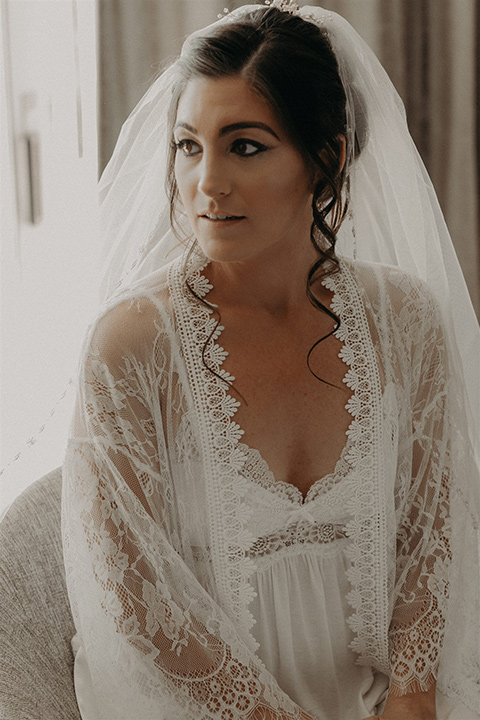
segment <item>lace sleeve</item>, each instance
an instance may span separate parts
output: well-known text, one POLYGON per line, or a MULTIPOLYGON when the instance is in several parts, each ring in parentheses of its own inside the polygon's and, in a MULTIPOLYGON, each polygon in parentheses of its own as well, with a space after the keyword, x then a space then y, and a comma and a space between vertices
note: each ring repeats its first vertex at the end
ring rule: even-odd
POLYGON ((175 422, 173 411, 179 404, 179 390, 172 387, 173 379, 166 343, 159 331, 153 344, 145 331, 146 313, 131 308, 112 321, 111 313, 96 329, 84 364, 73 434, 64 467, 63 521, 67 582, 77 629, 84 643, 96 695, 104 712, 101 718, 154 718, 158 720, 218 718, 233 720, 237 718, 309 718, 280 689, 242 640, 232 622, 210 596, 181 556, 174 511, 175 503, 169 468, 170 453, 163 424, 175 422))
POLYGON ((439 658, 445 627, 448 592, 448 570, 451 558, 450 545, 449 493, 450 489, 450 462, 446 354, 441 325, 436 307, 432 301, 422 307, 421 320, 415 321, 422 326, 422 334, 416 335, 411 360, 411 371, 413 379, 411 434, 405 441, 404 451, 408 456, 411 475, 401 480, 403 500, 397 535, 397 556, 393 614, 389 634, 391 671, 390 694, 395 695, 428 690, 436 680, 439 658))

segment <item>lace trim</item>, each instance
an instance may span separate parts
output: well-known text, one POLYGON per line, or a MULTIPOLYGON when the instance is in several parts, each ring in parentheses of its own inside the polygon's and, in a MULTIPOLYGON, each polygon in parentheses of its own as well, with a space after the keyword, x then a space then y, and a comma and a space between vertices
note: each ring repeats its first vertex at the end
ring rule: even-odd
POLYGON ((297 544, 324 544, 331 543, 338 539, 345 539, 347 535, 344 527, 339 525, 298 522, 287 527, 284 531, 266 536, 258 538, 251 547, 250 551, 250 555, 255 556, 260 556, 273 553, 281 549, 297 544))
MULTIPOLYGON (((339 356, 348 368, 343 381, 352 391, 352 395, 345 407, 351 416, 352 420, 346 433, 346 442, 333 471, 313 482, 304 498, 300 490, 290 483, 276 479, 267 462, 258 450, 240 442, 237 447, 246 455, 241 473, 249 479, 295 504, 307 504, 326 494, 343 478, 350 474, 355 466, 361 453, 358 448, 352 446, 360 441, 360 437, 367 424, 366 417, 373 417, 373 396, 366 384, 370 380, 364 371, 369 368, 366 363, 361 364, 365 358, 365 350, 361 332, 357 325, 357 318, 352 303, 359 292, 344 282, 342 285, 334 280, 339 276, 335 274, 323 280, 322 284, 333 293, 331 308, 341 318, 341 325, 335 335, 343 344, 339 356)), ((368 437, 362 439, 368 445, 368 437)))
MULTIPOLYGON (((270 484, 272 477, 264 460, 252 462, 251 448, 240 442, 244 430, 232 419, 240 403, 228 394, 227 387, 236 379, 222 368, 227 352, 217 343, 224 327, 217 326, 211 309, 199 303, 186 288, 185 276, 199 298, 204 298, 213 287, 201 273, 209 262, 203 257, 199 261, 198 256, 191 259, 189 267, 184 272, 182 258, 172 263, 170 270, 170 286, 175 289, 180 307, 177 320, 196 406, 201 418, 200 427, 205 455, 207 491, 214 510, 212 514, 212 560, 219 571, 218 590, 223 607, 228 608, 236 621, 247 630, 251 647, 259 647, 249 632, 255 621, 248 607, 255 593, 248 579, 257 567, 248 552, 256 540, 246 528, 253 509, 244 501, 245 484, 238 482, 238 477, 250 461, 253 478, 270 484), (217 375, 204 367, 201 351, 210 336, 205 352, 206 363, 217 375)), ((346 406, 352 417, 338 472, 353 471, 358 480, 344 510, 353 518, 345 527, 345 533, 351 540, 346 551, 351 562, 347 576, 353 588, 347 599, 354 611, 348 622, 356 637, 350 647, 369 663, 374 658, 379 669, 388 672, 388 620, 384 615, 388 607, 386 551, 381 552, 381 539, 387 533, 379 452, 381 389, 376 357, 359 291, 346 263, 342 260, 341 271, 325 279, 322 284, 333 292, 332 309, 341 318, 341 325, 336 334, 343 344, 340 356, 348 367, 344 381, 353 393, 346 406), (384 597, 374 590, 384 586, 384 597)), ((311 486, 304 502, 299 490, 288 483, 274 481, 270 487, 299 505, 311 502, 323 493, 322 478, 311 486)), ((337 468, 331 477, 337 481, 337 468)))
POLYGON ((354 517, 346 526, 346 531, 352 542, 345 548, 352 565, 346 574, 353 588, 346 599, 355 612, 346 620, 356 637, 349 647, 361 656, 361 664, 376 661, 377 668, 388 674, 390 669, 388 650, 388 619, 385 612, 388 607, 387 554, 382 542, 386 535, 384 471, 380 448, 381 417, 380 413, 382 392, 376 357, 362 301, 355 281, 346 263, 342 260, 341 271, 326 278, 324 286, 333 291, 332 309, 342 320, 337 336, 344 344, 340 355, 349 368, 344 381, 353 392, 347 407, 354 418, 347 432, 350 441, 346 457, 359 479, 345 509, 354 517))
MULTIPOLYGON (((279 552, 289 549, 303 549, 306 545, 316 549, 320 546, 330 546, 337 545, 336 541, 347 540, 347 535, 345 525, 329 523, 320 523, 300 520, 279 531, 259 537, 251 546, 247 556, 257 559, 269 556, 276 556, 279 552)), ((192 546, 192 555, 196 563, 207 564, 211 563, 210 547, 192 546)))
POLYGON ((316 480, 309 489, 304 499, 300 490, 288 482, 276 480, 267 462, 258 450, 239 441, 238 448, 245 454, 245 458, 242 469, 242 475, 249 480, 279 495, 294 504, 306 504, 329 492, 340 480, 351 472, 352 468, 347 458, 349 443, 348 439, 343 449, 340 457, 336 464, 334 471, 316 480))
POLYGON ((248 607, 256 592, 247 580, 257 567, 247 553, 255 538, 243 527, 254 511, 244 500, 247 490, 238 480, 238 472, 246 458, 237 443, 244 432, 231 419, 240 403, 226 393, 226 387, 236 379, 220 367, 228 353, 216 343, 224 327, 217 326, 210 307, 199 304, 187 287, 184 279, 201 299, 213 288, 201 273, 208 261, 198 255, 191 257, 189 267, 184 269, 184 259, 180 258, 170 266, 169 276, 170 286, 178 301, 179 309, 176 318, 195 404, 200 420, 198 424, 201 444, 205 450, 204 455, 207 501, 214 510, 209 516, 212 525, 210 555, 215 568, 219 604, 238 626, 244 628, 245 640, 254 652, 259 646, 250 632, 255 621, 248 607), (209 367, 217 373, 219 378, 204 366, 202 356, 203 347, 210 336, 206 359, 209 367))

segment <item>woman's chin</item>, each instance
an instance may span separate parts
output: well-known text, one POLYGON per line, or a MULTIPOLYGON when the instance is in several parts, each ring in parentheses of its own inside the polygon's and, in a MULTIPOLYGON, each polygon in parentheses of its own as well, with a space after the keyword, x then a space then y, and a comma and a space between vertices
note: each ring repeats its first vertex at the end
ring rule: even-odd
POLYGON ((211 261, 216 262, 237 262, 249 259, 251 253, 246 252, 246 249, 244 245, 227 240, 203 241, 197 237, 197 240, 200 247, 205 256, 211 261))

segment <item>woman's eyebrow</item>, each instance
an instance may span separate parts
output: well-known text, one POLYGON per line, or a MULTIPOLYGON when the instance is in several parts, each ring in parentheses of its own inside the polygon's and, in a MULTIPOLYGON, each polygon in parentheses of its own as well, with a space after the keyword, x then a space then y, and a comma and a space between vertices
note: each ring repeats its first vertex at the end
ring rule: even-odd
POLYGON ((280 139, 276 133, 266 124, 261 122, 251 121, 244 122, 239 122, 228 125, 222 128, 220 132, 220 137, 240 129, 244 129, 255 128, 261 129, 271 134, 278 140, 280 139))
MULTIPOLYGON (((261 129, 269 133, 278 140, 280 139, 273 129, 266 124, 261 122, 250 121, 233 123, 223 127, 220 131, 219 136, 221 137, 237 130, 243 129, 256 128, 261 129)), ((198 134, 198 131, 188 123, 184 122, 178 122, 175 126, 174 130, 181 127, 192 133, 198 134)))

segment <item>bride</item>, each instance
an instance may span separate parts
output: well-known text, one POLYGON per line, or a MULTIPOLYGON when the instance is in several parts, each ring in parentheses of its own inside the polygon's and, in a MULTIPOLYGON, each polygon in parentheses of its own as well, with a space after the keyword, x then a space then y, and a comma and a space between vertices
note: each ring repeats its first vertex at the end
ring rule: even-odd
POLYGON ((104 232, 109 250, 105 305, 85 342, 75 417, 64 467, 63 520, 67 580, 77 633, 73 640, 77 697, 83 720, 223 718, 349 720, 438 720, 479 718, 478 469, 470 440, 475 408, 475 377, 467 347, 475 349, 478 332, 435 195, 408 133, 401 104, 382 68, 348 23, 335 14, 282 1, 266 7, 246 6, 186 40, 181 57, 156 81, 127 123, 102 181, 104 232), (449 282, 455 285, 459 310, 452 313, 449 282))

